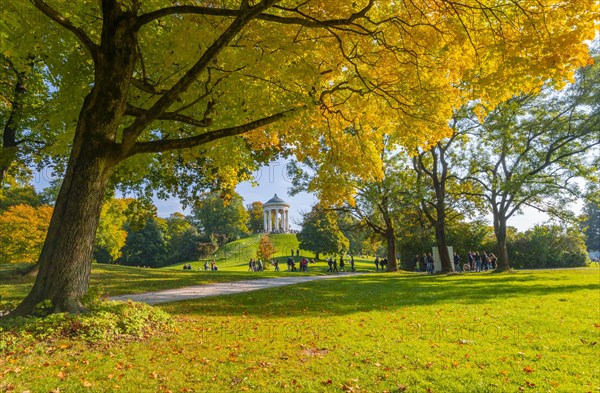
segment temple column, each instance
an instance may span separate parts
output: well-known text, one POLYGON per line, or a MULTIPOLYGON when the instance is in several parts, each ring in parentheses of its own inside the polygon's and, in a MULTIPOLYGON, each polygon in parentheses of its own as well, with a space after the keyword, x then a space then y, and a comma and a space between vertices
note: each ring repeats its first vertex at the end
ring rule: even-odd
POLYGON ((263 213, 264 223, 263 227, 263 231, 264 233, 268 233, 267 220, 267 210, 264 210, 263 213))
POLYGON ((280 231, 283 231, 283 211, 281 208, 279 211, 279 215, 280 219, 279 221, 280 231))
POLYGON ((286 209, 285 212, 285 232, 289 232, 289 210, 286 209))

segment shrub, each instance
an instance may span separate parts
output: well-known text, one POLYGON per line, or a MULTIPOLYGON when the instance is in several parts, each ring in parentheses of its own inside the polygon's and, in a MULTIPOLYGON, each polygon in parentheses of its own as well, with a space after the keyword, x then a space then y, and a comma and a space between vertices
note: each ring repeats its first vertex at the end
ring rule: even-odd
MULTIPOLYGON (((105 301, 92 305, 89 313, 76 315, 65 313, 59 313, 42 316, 18 317, 0 321, 0 350, 15 350, 26 347, 29 343, 46 342, 65 338, 92 342, 96 342, 123 339, 140 339, 172 329, 173 323, 169 314, 162 310, 142 303, 105 301)), ((52 305, 43 304, 41 310, 45 309, 52 305)))
POLYGON ((564 228, 556 225, 544 226, 539 225, 522 233, 517 235, 515 239, 507 245, 510 259, 514 267, 521 268, 544 268, 585 266, 590 263, 586 250, 583 233, 573 228, 564 228))

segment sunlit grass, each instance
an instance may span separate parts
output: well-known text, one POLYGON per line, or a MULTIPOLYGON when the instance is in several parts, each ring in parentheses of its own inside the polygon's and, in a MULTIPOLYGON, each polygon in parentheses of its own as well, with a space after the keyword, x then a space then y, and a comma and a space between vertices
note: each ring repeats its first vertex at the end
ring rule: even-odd
POLYGON ((0 357, 0 390, 10 387, 16 391, 120 391, 134 392, 181 391, 214 392, 255 390, 269 392, 290 391, 304 392, 341 391, 381 392, 385 391, 444 392, 507 392, 526 391, 577 392, 597 391, 600 386, 599 376, 600 320, 600 269, 590 269, 432 276, 409 273, 359 275, 239 294, 167 304, 161 307, 176 317, 178 331, 139 342, 107 342, 91 345, 76 341, 43 343, 0 357))

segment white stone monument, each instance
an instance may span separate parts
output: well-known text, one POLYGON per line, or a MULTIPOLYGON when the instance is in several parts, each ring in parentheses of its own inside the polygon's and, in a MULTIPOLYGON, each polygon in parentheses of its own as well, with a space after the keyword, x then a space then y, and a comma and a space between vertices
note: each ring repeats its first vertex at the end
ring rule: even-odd
MULTIPOLYGON (((440 272, 442 271, 441 258, 439 252, 438 247, 433 247, 432 249, 433 253, 434 265, 434 272, 440 272)), ((453 246, 448 246, 448 251, 450 258, 451 271, 455 272, 454 271, 453 246)))
POLYGON ((290 229, 289 224, 289 210, 290 204, 279 198, 276 193, 270 200, 263 204, 264 218, 264 233, 288 233, 290 229))

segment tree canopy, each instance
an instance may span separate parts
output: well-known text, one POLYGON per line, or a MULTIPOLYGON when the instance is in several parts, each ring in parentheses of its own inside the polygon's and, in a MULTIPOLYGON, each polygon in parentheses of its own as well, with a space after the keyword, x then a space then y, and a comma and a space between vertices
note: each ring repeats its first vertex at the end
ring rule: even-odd
POLYGON ((242 198, 239 194, 235 194, 228 200, 223 199, 216 193, 207 193, 198 197, 192 209, 192 213, 193 219, 205 236, 221 235, 225 242, 233 240, 248 232, 247 224, 249 218, 249 214, 244 207, 242 198))
POLYGON ((345 254, 349 249, 349 241, 339 228, 335 212, 323 209, 317 205, 313 207, 311 211, 303 214, 302 230, 297 234, 301 249, 311 251, 315 253, 317 260, 321 254, 345 254))

